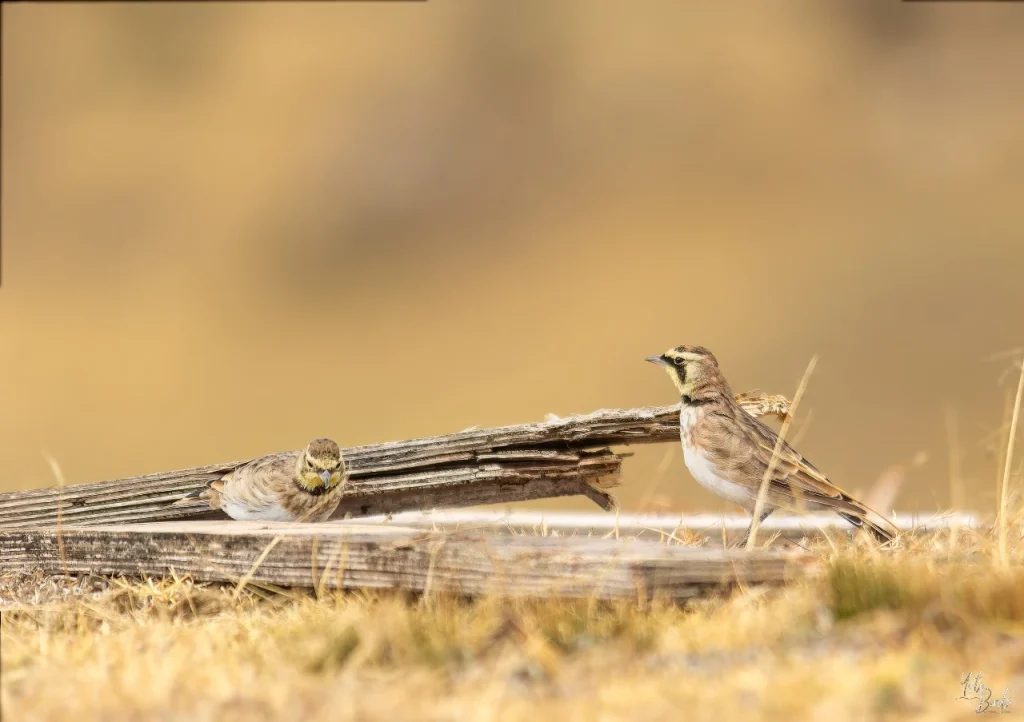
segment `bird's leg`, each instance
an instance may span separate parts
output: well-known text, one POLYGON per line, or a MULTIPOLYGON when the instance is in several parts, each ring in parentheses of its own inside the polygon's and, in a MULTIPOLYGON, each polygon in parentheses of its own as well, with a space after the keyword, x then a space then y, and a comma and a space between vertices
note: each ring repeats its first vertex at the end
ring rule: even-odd
MULTIPOLYGON (((741 548, 745 545, 753 530, 754 520, 753 516, 752 516, 750 525, 742 538, 738 543, 734 545, 734 548, 741 548)), ((758 521, 759 527, 774 510, 773 508, 769 508, 763 511, 758 521)))

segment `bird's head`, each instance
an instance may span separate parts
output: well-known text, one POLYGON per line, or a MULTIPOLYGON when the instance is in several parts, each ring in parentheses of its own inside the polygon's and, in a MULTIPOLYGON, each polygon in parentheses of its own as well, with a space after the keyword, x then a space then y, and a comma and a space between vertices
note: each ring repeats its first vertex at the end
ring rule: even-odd
POLYGON ((647 357, 647 361, 664 367, 683 398, 692 397, 696 391, 708 385, 714 385, 722 382, 717 360, 711 352, 700 346, 679 345, 658 356, 647 357))
POLYGON ((298 466, 298 477, 301 484, 310 490, 321 488, 329 489, 338 485, 341 481, 345 471, 345 466, 339 446, 333 440, 321 438, 310 442, 300 455, 298 466))

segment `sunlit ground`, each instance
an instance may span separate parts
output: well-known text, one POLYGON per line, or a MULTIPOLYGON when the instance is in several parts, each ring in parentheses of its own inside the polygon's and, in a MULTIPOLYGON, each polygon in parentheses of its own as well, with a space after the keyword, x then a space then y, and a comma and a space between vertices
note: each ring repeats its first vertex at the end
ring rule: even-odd
POLYGON ((810 543, 826 561, 821 573, 778 589, 741 588, 682 606, 665 602, 468 599, 388 593, 329 593, 318 599, 307 591, 253 588, 234 598, 234 588, 195 584, 187 580, 59 579, 6 575, 3 585, 3 702, 7 719, 60 720, 173 719, 333 720, 337 719, 566 720, 663 719, 829 719, 974 719, 979 700, 962 699, 961 675, 978 673, 994 704, 1009 686, 1010 713, 1024 684, 1024 580, 1019 557, 1024 520, 1019 514, 1008 524, 1007 567, 1001 565, 997 531, 944 530, 928 537, 905 539, 901 548, 887 553, 844 538, 810 543))

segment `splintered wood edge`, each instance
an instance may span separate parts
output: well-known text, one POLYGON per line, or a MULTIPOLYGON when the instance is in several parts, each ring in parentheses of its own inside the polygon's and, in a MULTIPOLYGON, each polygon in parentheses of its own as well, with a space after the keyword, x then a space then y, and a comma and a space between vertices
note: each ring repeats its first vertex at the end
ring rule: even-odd
POLYGON ((748 551, 698 548, 632 540, 497 536, 472 532, 436 532, 408 527, 329 522, 321 524, 214 522, 154 522, 130 526, 65 527, 59 537, 54 529, 0 530, 0 562, 6 570, 41 570, 48 573, 139 574, 155 576, 188 574, 197 581, 236 582, 242 579, 284 586, 337 588, 396 589, 478 595, 594 597, 607 599, 662 596, 683 600, 720 586, 735 584, 779 584, 813 573, 820 560, 809 553, 774 550, 748 551))
MULTIPOLYGON (((359 516, 436 508, 517 502, 574 495, 586 495, 605 510, 612 508, 613 500, 607 490, 619 484, 622 458, 605 449, 593 452, 577 452, 572 460, 559 459, 540 465, 515 463, 511 465, 490 462, 472 467, 425 470, 393 477, 382 477, 344 491, 336 516, 359 516)), ((200 504, 182 507, 170 506, 190 489, 179 485, 178 490, 170 492, 162 490, 155 495, 144 487, 124 489, 115 500, 110 495, 89 499, 87 504, 75 503, 75 499, 57 498, 0 512, 0 528, 24 528, 57 524, 87 524, 141 522, 211 515, 210 509, 200 504)), ((211 512, 218 518, 227 518, 221 512, 211 512)))
MULTIPOLYGON (((606 491, 617 484, 622 459, 603 446, 677 441, 679 404, 671 406, 603 410, 536 423, 465 431, 454 434, 343 449, 350 471, 350 493, 340 506, 339 514, 366 515, 453 506, 506 503, 571 495, 585 495, 606 511, 616 508, 614 497, 606 491)), ((0 494, 0 528, 19 528, 44 524, 122 522, 188 518, 210 514, 205 508, 171 507, 172 503, 249 460, 94 483, 0 494)), ((754 416, 783 415, 789 411, 786 398, 751 392, 736 396, 741 406, 754 416)))

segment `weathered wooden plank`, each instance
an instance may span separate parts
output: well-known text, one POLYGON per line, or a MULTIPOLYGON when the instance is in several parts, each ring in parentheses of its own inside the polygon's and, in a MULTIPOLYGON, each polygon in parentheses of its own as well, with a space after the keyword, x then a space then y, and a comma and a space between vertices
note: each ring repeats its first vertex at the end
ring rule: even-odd
MULTIPOLYGON (((472 466, 423 470, 419 472, 371 477, 351 485, 342 498, 337 515, 351 514, 357 516, 440 506, 463 506, 494 503, 506 503, 579 494, 587 496, 604 509, 614 508, 614 501, 608 490, 618 484, 622 458, 608 450, 565 453, 549 452, 553 458, 536 460, 513 459, 503 463, 490 461, 472 466)), ((0 511, 0 528, 22 528, 57 524, 58 518, 65 524, 125 523, 177 519, 187 516, 226 518, 222 513, 191 509, 187 515, 171 504, 198 485, 189 476, 181 479, 160 479, 153 482, 134 482, 140 486, 96 492, 93 484, 65 487, 62 499, 49 496, 0 511)), ((202 474, 199 479, 218 478, 219 474, 202 474)))
POLYGON ((476 532, 439 533, 410 527, 337 521, 315 524, 204 521, 152 523, 129 526, 70 527, 60 530, 39 528, 0 531, 0 564, 6 571, 41 570, 50 573, 140 574, 155 576, 186 573, 199 580, 235 582, 244 579, 284 586, 343 588, 391 588, 473 594, 615 598, 661 595, 676 599, 690 598, 712 587, 740 582, 747 584, 778 584, 815 568, 817 557, 802 552, 707 549, 649 541, 531 536, 498 536, 476 532))
MULTIPOLYGON (((607 490, 617 484, 621 460, 603 447, 612 444, 651 443, 678 439, 678 405, 620 410, 605 410, 536 423, 485 429, 472 429, 454 434, 343 449, 350 471, 350 485, 336 515, 362 515, 443 507, 515 502, 583 493, 607 511, 614 504, 607 490)), ((93 483, 0 494, 0 528, 54 525, 60 519, 66 523, 137 522, 211 516, 199 507, 170 507, 172 502, 239 466, 248 460, 93 483)), ((788 407, 783 397, 747 393, 736 397, 748 412, 757 415, 784 415, 788 407)))

